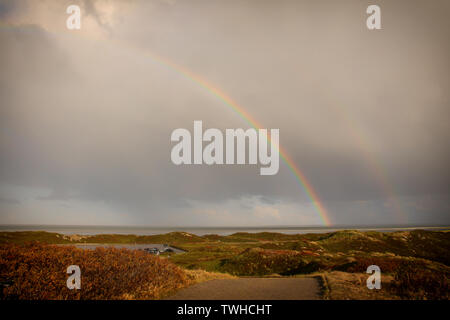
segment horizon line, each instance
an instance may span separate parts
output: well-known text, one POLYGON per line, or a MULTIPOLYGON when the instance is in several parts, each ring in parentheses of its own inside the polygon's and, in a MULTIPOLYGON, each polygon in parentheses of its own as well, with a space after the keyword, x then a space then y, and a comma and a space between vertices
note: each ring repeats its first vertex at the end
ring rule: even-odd
POLYGON ((365 228, 369 227, 374 228, 386 228, 409 227, 420 227, 429 228, 450 227, 450 224, 400 224, 396 223, 390 224, 337 224, 329 226, 319 225, 263 225, 235 226, 229 225, 225 226, 211 225, 207 226, 191 225, 184 226, 156 225, 128 225, 124 224, 122 225, 82 224, 47 224, 19 223, 17 224, 0 224, 0 227, 12 227, 16 226, 19 227, 33 226, 52 227, 100 227, 115 228, 119 227, 126 228, 145 228, 168 229, 173 228, 177 229, 200 228, 210 229, 214 228, 218 229, 222 228, 225 229, 229 228, 238 229, 263 229, 286 228, 313 228, 328 229, 349 227, 358 228, 365 228))

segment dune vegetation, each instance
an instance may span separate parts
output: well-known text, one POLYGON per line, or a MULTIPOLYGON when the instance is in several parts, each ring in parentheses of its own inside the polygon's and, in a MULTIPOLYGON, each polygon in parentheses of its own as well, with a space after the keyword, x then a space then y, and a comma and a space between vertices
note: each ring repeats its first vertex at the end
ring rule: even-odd
POLYGON ((202 270, 190 270, 186 271, 167 260, 147 253, 143 251, 111 248, 97 248, 93 250, 85 250, 70 246, 61 246, 35 243, 25 245, 5 244, 0 246, 0 280, 4 283, 10 282, 9 286, 3 288, 2 299, 50 300, 59 299, 65 300, 72 299, 94 300, 99 299, 159 299, 167 296, 179 289, 191 284, 217 278, 223 278, 223 275, 206 272, 202 270), (69 265, 78 265, 82 271, 82 290, 68 290, 66 283, 68 276, 66 270, 69 265))
MULTIPOLYGON (((72 264, 80 263, 86 269, 84 276, 91 277, 92 289, 77 298, 85 299, 98 298, 161 298, 173 291, 198 281, 230 276, 250 276, 277 277, 314 275, 321 277, 326 288, 324 298, 343 299, 449 299, 450 255, 450 232, 416 230, 388 233, 347 230, 328 233, 316 234, 246 233, 241 232, 226 236, 212 235, 199 236, 183 232, 175 232, 152 236, 119 235, 71 236, 42 232, 0 232, 0 276, 20 277, 31 279, 23 269, 45 265, 48 270, 42 271, 46 285, 65 285, 66 273, 59 271, 59 280, 51 280, 51 274, 72 264), (54 251, 56 266, 50 265, 31 253, 20 253, 18 248, 28 248, 22 244, 37 241, 54 244, 101 243, 166 243, 187 251, 180 254, 172 254, 156 257, 135 251, 112 249, 82 250, 67 246, 44 246, 30 245, 33 250, 54 251), (369 265, 378 265, 382 273, 382 290, 368 290, 365 281, 368 277, 366 270, 369 265), (114 270, 124 274, 114 280, 118 283, 128 282, 123 289, 110 278, 103 285, 111 293, 98 293, 93 287, 99 288, 106 270, 114 270), (5 252, 15 251, 13 260, 5 256, 5 252)), ((20 286, 6 289, 12 294, 19 294, 20 290, 25 290, 21 281, 20 286)), ((63 295, 38 296, 38 298, 72 298, 68 292, 63 295)))

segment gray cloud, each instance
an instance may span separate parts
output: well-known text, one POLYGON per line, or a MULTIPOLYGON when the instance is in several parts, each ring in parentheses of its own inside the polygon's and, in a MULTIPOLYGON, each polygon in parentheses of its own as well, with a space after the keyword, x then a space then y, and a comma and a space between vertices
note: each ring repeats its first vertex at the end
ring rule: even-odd
POLYGON ((19 202, 17 199, 2 197, 0 197, 0 203, 2 203, 10 205, 16 205, 20 204, 20 200, 19 202))
MULTIPOLYGON (((259 176, 257 166, 174 166, 170 160, 170 133, 177 127, 192 130, 193 120, 203 120, 204 126, 222 129, 249 126, 235 112, 193 81, 151 58, 151 53, 156 53, 200 75, 223 90, 267 128, 280 128, 281 143, 317 191, 335 223, 395 223, 399 222, 448 223, 449 170, 448 130, 449 106, 449 22, 445 15, 449 8, 447 1, 437 1, 432 5, 422 1, 383 3, 383 31, 367 31, 364 23, 366 2, 357 1, 312 3, 308 2, 200 1, 192 2, 134 1, 126 12, 112 10, 114 1, 86 2, 82 5, 89 13, 80 36, 64 30, 64 11, 48 10, 45 16, 33 14, 41 9, 24 1, 19 11, 0 10, 0 18, 14 25, 0 28, 0 63, 2 71, 0 78, 0 183, 7 189, 17 185, 52 190, 50 194, 36 196, 35 213, 42 221, 48 221, 43 205, 60 200, 85 207, 102 203, 113 212, 114 219, 130 223, 183 224, 269 224, 320 223, 307 197, 286 165, 282 164, 278 176, 259 176), (97 32, 95 23, 108 25, 107 36, 97 32), (397 199, 399 206, 392 205, 392 198, 397 199), (127 217, 118 219, 117 211, 127 217), (406 216, 399 216, 398 206, 406 216)), ((65 8, 49 0, 44 4, 50 8, 65 8)), ((81 214, 79 223, 90 223, 81 214)), ((102 215, 108 225, 108 209, 102 215)))

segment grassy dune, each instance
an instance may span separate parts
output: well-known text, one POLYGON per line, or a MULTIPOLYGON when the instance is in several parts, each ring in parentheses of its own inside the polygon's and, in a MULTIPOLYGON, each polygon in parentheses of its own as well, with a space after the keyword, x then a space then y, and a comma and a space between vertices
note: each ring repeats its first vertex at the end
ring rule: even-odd
POLYGON ((50 300, 85 299, 89 300, 102 299, 158 299, 163 298, 188 285, 203 281, 231 276, 205 272, 201 270, 192 270, 186 271, 175 265, 166 259, 157 257, 141 251, 124 249, 108 248, 98 248, 94 250, 85 250, 70 246, 60 246, 35 243, 25 245, 5 244, 0 246, 0 281, 13 281, 12 285, 4 288, 1 297, 5 299, 50 300), (66 271, 69 265, 78 265, 82 271, 82 290, 69 290, 66 285, 67 276, 66 271))
MULTIPOLYGON (((145 293, 140 289, 130 298, 157 298, 168 292, 195 282, 194 278, 206 280, 210 277, 219 277, 225 273, 234 276, 298 276, 312 274, 319 274, 329 286, 329 299, 364 298, 449 299, 450 253, 450 233, 418 230, 387 233, 346 230, 331 233, 290 235, 277 233, 236 233, 228 236, 210 235, 201 236, 180 232, 151 236, 121 235, 101 235, 81 237, 74 236, 70 237, 53 233, 39 232, 0 232, 0 243, 7 244, 34 241, 50 243, 165 243, 186 250, 186 253, 171 255, 160 267, 167 271, 169 285, 163 284, 161 289, 155 289, 156 294, 145 293), (383 290, 369 292, 364 282, 368 276, 365 272, 368 266, 374 264, 382 269, 383 290), (192 272, 206 272, 201 276, 193 276, 192 272), (212 272, 220 274, 207 274, 212 272)), ((132 285, 129 289, 115 293, 114 298, 125 297, 121 295, 131 290, 132 285)), ((157 268, 146 271, 160 274, 157 268)), ((148 256, 149 261, 154 261, 155 257, 148 256)), ((144 281, 156 281, 149 278, 144 281)), ((135 283, 128 279, 130 284, 135 283)), ((116 256, 113 260, 121 257, 116 256)))
POLYGON ((0 243, 17 243, 15 244, 25 243, 33 241, 37 241, 50 244, 102 243, 130 244, 161 243, 188 242, 192 243, 206 241, 203 238, 192 234, 181 232, 174 232, 158 235, 143 236, 135 235, 103 234, 86 236, 82 235, 65 235, 56 233, 41 231, 21 231, 17 232, 0 232, 0 243))

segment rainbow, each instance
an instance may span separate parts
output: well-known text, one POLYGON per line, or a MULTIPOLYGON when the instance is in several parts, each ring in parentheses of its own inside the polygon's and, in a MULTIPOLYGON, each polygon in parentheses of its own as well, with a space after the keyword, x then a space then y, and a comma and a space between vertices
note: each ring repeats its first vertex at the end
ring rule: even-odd
MULTIPOLYGON (((237 113, 243 120, 256 130, 264 128, 247 112, 227 95, 219 89, 196 74, 185 68, 167 59, 143 49, 135 48, 130 46, 130 48, 140 52, 149 57, 154 61, 175 71, 201 86, 218 98, 227 106, 237 113)), ((284 149, 279 145, 279 153, 281 158, 286 164, 295 177, 296 181, 305 192, 309 199, 310 199, 315 210, 319 215, 322 221, 326 226, 330 226, 331 222, 328 214, 317 193, 314 189, 311 184, 303 173, 284 149)), ((12 27, 13 25, 0 23, 0 27, 5 28, 12 27)), ((109 38, 108 42, 123 45, 123 43, 113 41, 109 38)), ((52 34, 62 34, 62 33, 45 30, 52 34)), ((269 143, 271 143, 270 136, 268 136, 269 143)))
POLYGON ((344 107, 339 107, 341 104, 331 104, 335 106, 336 116, 340 117, 342 121, 346 122, 348 128, 352 128, 353 134, 351 135, 361 151, 361 154, 364 158, 368 169, 378 184, 381 191, 393 207, 393 212, 397 217, 398 223, 407 223, 408 218, 405 210, 396 195, 397 194, 392 183, 390 182, 389 175, 381 164, 381 162, 371 150, 376 149, 371 145, 369 144, 370 140, 364 130, 358 123, 352 114, 344 107))
MULTIPOLYGON (((230 108, 235 112, 246 122, 253 128, 257 130, 264 128, 249 113, 222 91, 196 74, 185 68, 167 59, 146 51, 145 54, 150 57, 155 61, 179 73, 198 84, 215 96, 224 104, 230 108)), ((315 210, 319 215, 322 221, 326 226, 330 226, 331 222, 328 213, 314 188, 300 169, 286 151, 286 150, 279 146, 279 153, 281 158, 286 164, 295 177, 297 182, 305 192, 309 199, 310 199, 315 210)), ((269 144, 271 142, 270 135, 268 137, 269 144)))

